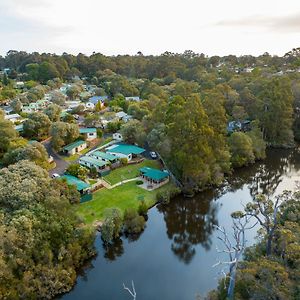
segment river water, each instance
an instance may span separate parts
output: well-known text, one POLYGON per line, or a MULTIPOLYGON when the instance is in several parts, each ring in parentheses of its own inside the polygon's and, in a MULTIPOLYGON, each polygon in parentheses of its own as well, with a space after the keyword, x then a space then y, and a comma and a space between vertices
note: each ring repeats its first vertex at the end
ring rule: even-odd
MULTIPOLYGON (((62 296, 61 299, 68 300, 88 299, 95 300, 128 300, 133 298, 122 288, 123 281, 128 287, 134 281, 138 300, 153 300, 157 299, 172 300, 194 300, 197 294, 204 296, 210 290, 216 288, 221 269, 217 267, 212 267, 219 259, 227 259, 217 252, 216 247, 222 248, 217 238, 218 234, 213 225, 224 226, 230 232, 231 220, 230 216, 231 212, 242 209, 242 205, 250 201, 255 193, 260 192, 272 197, 280 193, 284 190, 294 190, 297 182, 300 178, 300 150, 273 150, 268 151, 267 159, 252 166, 235 171, 222 188, 206 191, 192 198, 177 197, 167 205, 160 205, 149 210, 146 230, 139 236, 133 237, 123 237, 108 249, 104 249, 101 240, 98 235, 95 243, 98 253, 97 257, 87 265, 78 277, 77 284, 71 292, 62 296)), ((247 232, 248 246, 255 242, 256 229, 247 232)))

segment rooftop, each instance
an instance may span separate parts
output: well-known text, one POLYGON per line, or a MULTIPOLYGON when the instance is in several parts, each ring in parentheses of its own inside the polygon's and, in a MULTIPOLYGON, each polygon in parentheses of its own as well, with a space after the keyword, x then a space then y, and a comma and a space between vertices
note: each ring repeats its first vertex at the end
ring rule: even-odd
POLYGON ((109 98, 107 97, 109 96, 94 96, 90 98, 89 99, 88 101, 96 105, 99 101, 104 101, 109 98))
POLYGON ((107 162, 105 162, 102 160, 96 159, 92 157, 88 156, 84 156, 80 158, 80 161, 86 162, 99 167, 103 167, 103 166, 107 165, 107 162))
POLYGON ((142 153, 146 150, 145 149, 138 147, 134 145, 121 144, 117 144, 117 145, 112 146, 108 148, 107 149, 108 152, 115 153, 119 153, 127 155, 132 154, 133 154, 137 155, 142 153))
POLYGON ((65 179, 66 179, 68 185, 75 185, 77 190, 80 191, 86 189, 90 187, 90 185, 83 181, 79 179, 78 178, 71 175, 64 175, 60 178, 65 179))
POLYGON ((96 133, 96 128, 79 128, 79 130, 80 134, 91 133, 96 133))
POLYGON ((101 158, 111 161, 113 161, 117 159, 114 155, 107 153, 99 151, 95 151, 93 152, 89 155, 94 156, 101 157, 101 158))
POLYGON ((147 177, 153 180, 161 180, 166 178, 170 175, 165 171, 162 171, 157 169, 146 167, 142 167, 144 168, 139 169, 142 174, 147 177))
POLYGON ((76 141, 70 144, 66 145, 63 149, 67 151, 69 151, 86 143, 85 141, 79 140, 80 141, 76 141))

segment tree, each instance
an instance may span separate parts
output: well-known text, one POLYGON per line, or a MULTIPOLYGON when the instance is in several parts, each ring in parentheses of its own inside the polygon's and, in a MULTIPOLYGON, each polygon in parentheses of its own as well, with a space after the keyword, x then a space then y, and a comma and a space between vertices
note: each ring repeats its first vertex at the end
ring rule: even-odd
MULTIPOLYGON (((10 145, 11 141, 17 137, 17 133, 15 129, 14 128, 13 123, 9 121, 4 119, 3 116, 5 114, 2 114, 2 117, 0 114, 0 156, 1 158, 8 149, 10 145)), ((0 112, 2 112, 1 109, 0 112)))
POLYGON ((52 146, 56 151, 60 151, 64 145, 68 144, 76 140, 79 136, 79 129, 77 124, 68 123, 62 122, 53 122, 50 129, 50 134, 52 137, 51 142, 52 146))
POLYGON ((247 132, 246 135, 250 137, 252 142, 252 146, 254 155, 255 155, 255 159, 259 159, 257 160, 264 159, 266 156, 266 143, 263 139, 263 135, 261 130, 259 127, 259 123, 258 121, 255 121, 251 122, 251 131, 247 132))
POLYGON ((73 85, 67 89, 66 93, 69 98, 73 100, 77 98, 82 90, 83 89, 79 86, 77 85, 73 85))
POLYGON ((51 125, 51 122, 48 116, 43 113, 39 112, 34 112, 29 115, 27 120, 24 121, 23 126, 23 135, 29 138, 34 138, 38 140, 41 140, 47 137, 48 137, 50 125, 51 125))
POLYGON ((55 104, 50 104, 45 110, 44 112, 49 118, 51 122, 58 122, 60 119, 61 110, 60 106, 59 106, 55 104))
POLYGON ((71 175, 77 177, 82 180, 85 180, 88 173, 88 169, 84 167, 77 163, 73 163, 69 165, 66 170, 66 173, 71 175))
MULTIPOLYGON (((224 227, 216 226, 220 234, 218 238, 222 243, 225 249, 218 252, 226 253, 230 257, 228 262, 224 262, 219 261, 215 266, 223 264, 229 265, 229 285, 227 291, 227 295, 228 299, 233 300, 234 298, 234 292, 236 280, 236 275, 238 264, 246 247, 246 230, 253 228, 256 224, 250 226, 249 224, 252 219, 242 212, 238 211, 231 214, 233 225, 232 227, 233 231, 233 243, 229 236, 224 227)), ((225 280, 227 276, 225 273, 225 280)))
POLYGON ((145 222, 145 220, 143 216, 140 216, 136 210, 132 208, 129 208, 125 210, 124 217, 124 229, 126 233, 133 234, 138 233, 144 230, 145 222))
POLYGON ((107 208, 104 212, 104 217, 105 217, 102 228, 101 229, 102 235, 102 239, 103 239, 105 243, 109 243, 114 239, 118 238, 121 231, 122 230, 123 220, 121 211, 117 208, 107 208))
POLYGON ((255 217, 266 233, 266 254, 267 256, 271 255, 272 251, 272 244, 274 236, 278 227, 278 215, 280 206, 284 204, 290 196, 290 192, 286 192, 276 197, 274 203, 272 200, 261 194, 254 197, 253 202, 248 203, 245 208, 245 212, 249 215, 255 217))
POLYGON ((122 134, 124 141, 131 144, 138 143, 139 145, 143 145, 144 142, 146 137, 143 126, 140 121, 136 120, 130 120, 130 121, 126 123, 121 126, 120 133, 122 134))
POLYGON ((65 101, 66 99, 65 95, 58 91, 53 91, 51 94, 51 102, 60 106, 61 106, 65 105, 65 101))
POLYGON ((100 119, 99 115, 98 114, 90 113, 85 116, 84 121, 85 126, 90 127, 95 127, 99 121, 100 119))
POLYGON ((15 99, 11 102, 11 106, 14 112, 18 113, 20 112, 22 108, 22 104, 20 100, 19 99, 15 99))
POLYGON ((263 90, 258 96, 260 101, 260 114, 259 118, 263 131, 264 139, 273 146, 284 146, 288 147, 294 144, 292 128, 293 122, 293 104, 294 98, 292 94, 291 85, 290 81, 285 78, 273 78, 264 85, 263 90))
POLYGON ((254 155, 252 142, 251 138, 244 133, 242 132, 235 132, 229 137, 228 141, 230 149, 231 155, 231 161, 233 166, 235 167, 239 167, 253 163, 255 159, 255 155, 254 155))
POLYGON ((29 144, 27 144, 23 147, 17 147, 19 148, 9 150, 4 156, 3 159, 3 163, 5 166, 16 163, 17 162, 21 160, 27 160, 35 162, 38 165, 43 168, 48 169, 49 167, 48 158, 48 154, 45 148, 41 143, 37 142, 33 142, 29 144))

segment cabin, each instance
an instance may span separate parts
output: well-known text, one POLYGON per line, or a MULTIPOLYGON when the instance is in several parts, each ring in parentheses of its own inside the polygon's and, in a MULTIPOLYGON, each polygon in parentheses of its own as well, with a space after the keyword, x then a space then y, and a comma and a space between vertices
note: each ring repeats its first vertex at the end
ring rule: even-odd
POLYGON ((115 156, 111 154, 99 151, 95 151, 90 153, 89 152, 89 157, 90 156, 99 160, 101 160, 105 162, 107 162, 111 164, 115 164, 119 161, 118 157, 115 156))
POLYGON ((122 144, 117 144, 111 146, 106 149, 106 152, 111 154, 117 157, 122 158, 127 158, 128 161, 131 161, 132 159, 145 152, 145 149, 139 147, 134 145, 122 144))
POLYGON ((85 136, 85 139, 89 141, 97 138, 97 132, 96 128, 79 128, 79 133, 85 136))
POLYGON ((139 169, 141 178, 146 181, 147 184, 155 186, 155 188, 159 187, 169 182, 169 173, 166 171, 161 171, 161 170, 148 167, 144 167, 139 169))
POLYGON ((67 145, 63 148, 63 152, 67 155, 73 155, 87 148, 87 145, 85 141, 79 140, 80 141, 76 141, 68 145, 67 145))
POLYGON ((94 168, 99 172, 106 170, 109 164, 109 162, 101 160, 102 159, 97 159, 93 157, 89 156, 84 156, 79 159, 79 164, 86 167, 90 169, 93 168, 94 168))

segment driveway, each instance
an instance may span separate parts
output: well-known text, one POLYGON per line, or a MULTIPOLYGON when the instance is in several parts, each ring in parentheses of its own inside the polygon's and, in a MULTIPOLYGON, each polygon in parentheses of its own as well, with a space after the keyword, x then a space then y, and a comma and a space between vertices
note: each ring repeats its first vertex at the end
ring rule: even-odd
POLYGON ((62 159, 60 157, 52 148, 51 145, 51 141, 47 141, 43 143, 47 151, 49 156, 52 156, 56 164, 56 167, 48 172, 50 176, 55 173, 62 175, 67 167, 68 167, 69 163, 62 159))

